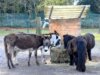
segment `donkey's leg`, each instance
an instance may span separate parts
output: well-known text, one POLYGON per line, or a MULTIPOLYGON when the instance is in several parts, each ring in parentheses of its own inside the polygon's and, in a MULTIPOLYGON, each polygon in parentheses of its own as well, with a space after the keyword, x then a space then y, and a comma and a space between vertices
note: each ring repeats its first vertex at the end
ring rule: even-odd
POLYGON ((11 69, 9 58, 10 58, 8 52, 7 55, 7 64, 9 69, 11 69))
POLYGON ((12 54, 8 54, 9 58, 9 60, 11 64, 11 65, 14 69, 15 67, 12 60, 12 54))
POLYGON ((88 49, 87 51, 89 60, 91 61, 92 60, 91 53, 91 49, 88 49))
POLYGON ((33 52, 29 50, 29 57, 28 62, 28 66, 30 66, 30 60, 32 53, 33 52))
POLYGON ((18 52, 16 51, 15 50, 12 57, 13 59, 13 63, 16 65, 18 65, 18 61, 16 57, 18 52))
POLYGON ((42 63, 47 64, 46 60, 45 55, 42 54, 41 57, 42 63))
POLYGON ((41 51, 41 57, 42 63, 47 64, 46 62, 45 55, 42 53, 44 53, 42 48, 40 49, 41 51))
POLYGON ((14 47, 11 47, 11 52, 10 61, 13 68, 15 68, 14 63, 15 65, 15 60, 16 58, 14 56, 14 47))
POLYGON ((14 52, 14 48, 10 45, 8 45, 8 57, 9 61, 8 59, 9 65, 10 63, 12 67, 15 68, 14 63, 13 65, 12 57, 14 53, 13 50, 14 52))
POLYGON ((39 63, 37 57, 37 50, 35 50, 35 54, 36 64, 39 65, 39 63))
POLYGON ((13 64, 11 56, 12 56, 9 52, 8 55, 8 60, 9 58, 8 62, 9 70, 11 68, 10 65, 10 63, 12 67, 15 68, 14 64, 13 64))
POLYGON ((10 60, 9 51, 9 46, 10 48, 9 44, 5 44, 5 50, 7 61, 8 68, 11 69, 10 61, 8 60, 10 60))
POLYGON ((47 64, 46 60, 46 56, 44 54, 43 56, 44 60, 44 64, 47 64))

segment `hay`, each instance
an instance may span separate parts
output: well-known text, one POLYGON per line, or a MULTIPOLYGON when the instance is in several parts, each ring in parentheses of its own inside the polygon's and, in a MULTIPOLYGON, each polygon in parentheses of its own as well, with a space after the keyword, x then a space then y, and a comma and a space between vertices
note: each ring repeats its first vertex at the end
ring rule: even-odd
POLYGON ((69 61, 69 56, 67 51, 62 47, 63 48, 52 48, 51 51, 50 55, 51 59, 51 62, 54 63, 68 63, 69 61))

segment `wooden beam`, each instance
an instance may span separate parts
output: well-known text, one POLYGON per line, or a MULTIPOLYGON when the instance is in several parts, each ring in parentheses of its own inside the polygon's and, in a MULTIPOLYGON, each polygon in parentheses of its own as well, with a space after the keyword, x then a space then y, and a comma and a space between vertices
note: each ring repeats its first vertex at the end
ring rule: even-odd
POLYGON ((53 11, 53 7, 52 5, 49 16, 49 21, 51 19, 52 11, 53 11))
POLYGON ((82 18, 81 17, 85 9, 85 6, 84 6, 78 18, 82 18))

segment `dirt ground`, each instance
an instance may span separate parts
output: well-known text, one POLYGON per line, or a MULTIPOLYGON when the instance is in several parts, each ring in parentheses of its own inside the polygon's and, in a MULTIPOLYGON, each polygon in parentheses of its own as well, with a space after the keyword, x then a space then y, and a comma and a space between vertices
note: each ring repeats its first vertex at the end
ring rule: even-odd
POLYGON ((35 64, 34 53, 32 56, 31 61, 31 65, 29 68, 27 64, 28 58, 28 54, 27 50, 26 52, 20 52, 17 56, 19 63, 18 67, 17 65, 16 68, 12 69, 8 69, 6 61, 5 53, 4 52, 3 37, 0 37, 0 75, 100 75, 100 41, 96 41, 96 46, 93 48, 92 53, 92 58, 93 58, 92 62, 88 61, 87 60, 86 67, 86 72, 82 73, 75 70, 75 66, 69 66, 69 64, 52 64, 49 62, 49 58, 48 60, 48 64, 44 65, 46 64, 41 63, 40 57, 39 55, 40 66, 38 66, 35 64))

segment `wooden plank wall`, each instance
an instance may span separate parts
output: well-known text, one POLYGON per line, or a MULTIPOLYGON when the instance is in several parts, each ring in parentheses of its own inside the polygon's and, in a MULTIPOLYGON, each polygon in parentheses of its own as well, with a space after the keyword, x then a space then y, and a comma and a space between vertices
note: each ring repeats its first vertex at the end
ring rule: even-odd
POLYGON ((51 20, 49 27, 49 30, 51 33, 55 31, 55 30, 59 33, 61 37, 66 34, 68 34, 76 36, 80 35, 81 30, 80 32, 81 29, 80 24, 80 19, 65 19, 67 20, 61 19, 63 20, 59 19, 61 20, 57 19, 55 20, 51 20))

